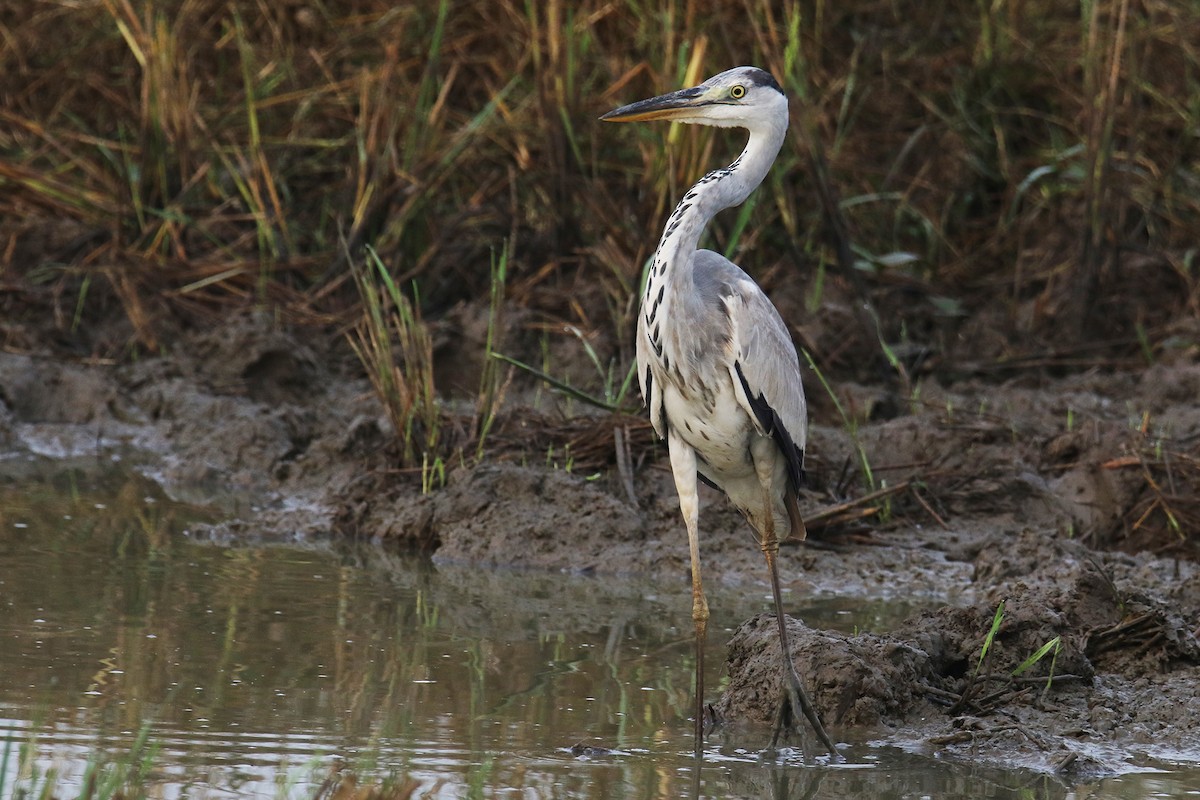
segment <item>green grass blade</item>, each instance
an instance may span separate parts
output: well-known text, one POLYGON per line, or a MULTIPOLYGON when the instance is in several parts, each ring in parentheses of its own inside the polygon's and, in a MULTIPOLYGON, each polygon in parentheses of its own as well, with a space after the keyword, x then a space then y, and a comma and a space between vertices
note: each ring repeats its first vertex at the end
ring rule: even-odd
POLYGON ((975 674, 977 675, 988 653, 1002 623, 1004 616, 1004 610, 1005 604, 1002 600, 997 608, 992 621, 990 629, 984 640, 980 655, 975 670, 975 674))
POLYGON ((515 358, 499 353, 492 353, 492 357, 528 373, 545 382, 555 389, 573 398, 610 412, 627 414, 634 413, 634 409, 628 409, 614 403, 608 402, 575 387, 515 358))
POLYGON ((1028 657, 1017 667, 1011 673, 1013 677, 1019 676, 1041 660, 1052 650, 1057 651, 1061 643, 1061 638, 1057 636, 1048 641, 1040 648, 1028 657))

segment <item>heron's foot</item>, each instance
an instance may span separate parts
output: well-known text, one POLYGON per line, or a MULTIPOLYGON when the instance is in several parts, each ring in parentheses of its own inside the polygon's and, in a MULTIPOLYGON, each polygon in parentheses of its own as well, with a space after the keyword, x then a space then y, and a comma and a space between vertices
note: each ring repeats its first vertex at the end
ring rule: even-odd
POLYGON ((795 718, 789 691, 785 689, 781 698, 777 711, 774 731, 768 747, 768 752, 773 753, 777 751, 780 740, 788 736, 795 724, 795 718))
POLYGON ((711 734, 723 726, 724 721, 712 704, 709 703, 704 705, 704 732, 706 736, 711 734))
POLYGON ((841 757, 819 718, 794 669, 786 670, 789 674, 785 680, 776 720, 775 729, 769 745, 769 752, 776 752, 781 739, 785 739, 793 730, 800 734, 801 718, 806 719, 833 759, 841 761, 841 757))

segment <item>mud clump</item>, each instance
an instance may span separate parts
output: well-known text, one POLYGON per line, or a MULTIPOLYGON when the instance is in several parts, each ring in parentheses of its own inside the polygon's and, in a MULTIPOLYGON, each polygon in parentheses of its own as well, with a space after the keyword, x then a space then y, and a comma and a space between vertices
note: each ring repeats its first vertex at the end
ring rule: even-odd
MULTIPOLYGON (((1168 750, 1191 735, 1198 713, 1189 687, 1200 675, 1199 607, 1181 607, 1164 592, 1168 582, 1148 578, 1146 567, 1126 556, 1093 555, 1081 545, 1028 534, 988 541, 976 559, 976 575, 989 581, 988 600, 966 607, 946 607, 912 616, 889 633, 852 635, 815 631, 789 619, 795 660, 822 718, 836 730, 855 728, 883 729, 894 743, 957 752, 1037 769, 1106 771, 1116 769, 1131 752, 1154 759, 1158 743, 1168 750), (999 603, 1003 602, 1002 622, 982 653, 999 603)), ((769 724, 778 708, 782 671, 773 616, 764 615, 745 622, 733 635, 727 664, 731 682, 715 706, 719 718, 769 724)), ((1194 576, 1195 566, 1179 567, 1194 576)))
MULTIPOLYGON (((866 634, 854 635, 810 629, 789 617, 789 634, 798 670, 809 684, 818 687, 813 699, 822 717, 836 726, 877 726, 901 715, 920 701, 920 686, 931 677, 929 654, 895 636, 866 634)), ((781 699, 781 657, 774 613, 760 615, 742 624, 730 639, 727 665, 731 683, 714 708, 719 719, 728 721, 751 720, 764 724, 773 721, 781 699)))
POLYGON ((512 553, 527 553, 526 560, 531 566, 564 570, 603 571, 606 561, 615 557, 625 561, 632 558, 644 537, 640 517, 634 509, 614 496, 564 473, 524 467, 478 467, 452 483, 436 502, 441 542, 438 558, 487 564, 512 564, 512 553))
POLYGON ((381 540, 433 551, 437 560, 485 565, 511 565, 569 571, 606 571, 606 562, 618 558, 622 564, 633 564, 637 551, 644 543, 643 524, 638 512, 612 495, 567 473, 507 464, 487 464, 452 474, 445 487, 417 498, 408 493, 396 493, 389 502, 373 503, 362 497, 357 507, 366 515, 355 522, 357 528, 381 540))

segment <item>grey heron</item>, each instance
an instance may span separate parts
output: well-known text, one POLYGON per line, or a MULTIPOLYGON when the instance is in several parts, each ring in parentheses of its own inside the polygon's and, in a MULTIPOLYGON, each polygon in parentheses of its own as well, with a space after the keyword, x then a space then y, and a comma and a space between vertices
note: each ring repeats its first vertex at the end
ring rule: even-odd
POLYGON ((704 175, 683 197, 666 224, 645 283, 638 320, 636 345, 639 385, 655 432, 668 443, 671 467, 689 540, 696 650, 695 754, 702 758, 704 729, 703 652, 709 613, 702 585, 698 525, 698 478, 724 491, 756 531, 768 566, 784 664, 782 696, 771 745, 804 714, 831 755, 839 755, 809 699, 791 657, 776 562, 780 527, 801 540, 807 533, 797 505, 806 439, 807 414, 797 354, 784 321, 761 289, 742 269, 717 253, 697 247, 704 228, 719 211, 741 204, 762 181, 781 148, 789 122, 787 97, 771 74, 754 66, 729 69, 695 86, 616 108, 600 118, 612 122, 667 120, 721 127, 740 127, 749 131, 745 148, 731 164, 704 175))

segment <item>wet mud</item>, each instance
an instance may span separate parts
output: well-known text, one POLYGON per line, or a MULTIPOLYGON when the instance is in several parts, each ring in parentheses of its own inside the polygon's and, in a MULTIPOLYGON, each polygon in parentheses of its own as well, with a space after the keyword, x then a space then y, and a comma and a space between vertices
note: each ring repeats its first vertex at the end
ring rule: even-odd
MULTIPOLYGON (((1028 532, 986 540, 974 562, 974 577, 985 599, 964 607, 948 606, 914 615, 889 632, 847 634, 813 630, 792 619, 790 628, 797 664, 810 685, 816 707, 835 730, 857 730, 871 738, 924 751, 1087 778, 1139 764, 1167 763, 1194 748, 1194 732, 1200 721, 1200 706, 1195 700, 1200 661, 1195 594, 1200 578, 1193 563, 1096 553, 1081 545, 1028 532), (1004 613, 994 637, 988 638, 1000 602, 1004 613), (1033 663, 1026 664, 1049 643, 1058 643, 1033 663)), ((731 682, 714 709, 719 720, 770 724, 779 700, 779 652, 774 616, 763 615, 745 622, 732 637, 728 664, 731 682)))
MULTIPOLYGON (((785 542, 779 562, 791 598, 835 594, 901 600, 924 598, 938 605, 886 631, 832 632, 791 621, 796 661, 821 715, 838 738, 886 742, 917 750, 1086 777, 1200 754, 1194 732, 1200 724, 1200 581, 1194 553, 1200 406, 1200 362, 1187 354, 1137 370, 1000 380, 926 378, 908 399, 849 384, 838 388, 845 406, 864 410, 852 430, 816 397, 804 513, 815 522, 809 542, 785 542), (869 461, 880 499, 863 505, 863 458, 869 461), (822 511, 841 506, 843 513, 822 524, 822 511), (988 635, 1001 602, 1004 615, 993 637, 988 635)), ((0 353, 0 441, 5 451, 54 458, 124 457, 179 499, 224 504, 229 519, 191 531, 213 539, 351 537, 425 549, 444 562, 600 573, 651 573, 686 599, 690 578, 685 539, 665 458, 651 453, 635 467, 636 504, 615 469, 570 469, 533 449, 450 466, 443 486, 396 467, 386 417, 340 341, 313 334, 283 332, 267 318, 249 314, 182 337, 170 354, 118 365, 25 353, 0 353)), ((778 701, 780 669, 773 619, 758 616, 745 622, 729 641, 728 684, 711 702, 727 729, 768 726, 778 701)), ((716 492, 702 497, 702 548, 706 580, 766 588, 765 565, 747 526, 716 492)), ((510 428, 542 425, 532 411, 505 420, 510 428)))

